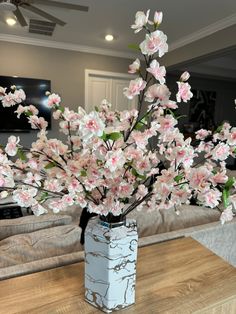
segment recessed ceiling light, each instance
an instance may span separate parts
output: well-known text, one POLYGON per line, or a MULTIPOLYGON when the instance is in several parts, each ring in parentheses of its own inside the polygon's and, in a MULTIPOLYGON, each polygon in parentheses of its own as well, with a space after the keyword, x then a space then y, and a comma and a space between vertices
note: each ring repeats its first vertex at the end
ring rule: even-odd
POLYGON ((6 21, 6 23, 10 26, 14 26, 16 24, 16 20, 15 19, 10 17, 11 18, 7 18, 6 21))
POLYGON ((105 36, 105 40, 108 41, 113 41, 114 37, 112 36, 114 35, 108 34, 105 36))

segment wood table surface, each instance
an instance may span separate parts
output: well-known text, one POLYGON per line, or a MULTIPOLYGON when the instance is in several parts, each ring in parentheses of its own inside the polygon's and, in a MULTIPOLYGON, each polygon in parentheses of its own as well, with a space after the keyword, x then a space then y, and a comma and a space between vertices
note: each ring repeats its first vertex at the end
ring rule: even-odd
MULTIPOLYGON (((138 256, 136 292, 136 304, 119 312, 126 314, 139 314, 176 313, 232 314, 236 314, 236 269, 191 238, 183 238, 148 246, 139 249, 138 256)), ((84 268, 84 262, 79 263, 33 274, 6 280, 0 281, 0 314, 7 314, 18 313, 23 314, 61 314, 65 313, 74 314, 94 314, 102 313, 84 301, 84 288, 83 284, 84 268)))

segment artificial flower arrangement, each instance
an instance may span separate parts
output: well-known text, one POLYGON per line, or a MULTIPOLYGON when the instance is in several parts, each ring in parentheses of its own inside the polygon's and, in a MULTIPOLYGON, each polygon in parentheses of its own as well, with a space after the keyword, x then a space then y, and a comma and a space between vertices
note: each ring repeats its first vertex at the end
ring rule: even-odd
POLYGON ((77 205, 99 215, 105 222, 115 222, 123 220, 127 214, 137 207, 146 211, 175 208, 177 212, 180 204, 188 204, 194 198, 199 205, 221 210, 221 223, 233 219, 236 202, 235 179, 227 176, 225 160, 230 156, 235 157, 236 151, 236 129, 225 122, 214 132, 202 129, 196 132, 195 139, 189 138, 185 139, 177 126, 178 122, 176 111, 180 102, 188 102, 192 96, 188 72, 184 72, 177 83, 179 91, 173 97, 165 82, 166 70, 158 61, 168 50, 167 37, 159 28, 162 21, 162 12, 155 12, 153 20, 149 21, 149 12, 137 12, 132 28, 137 33, 142 30, 146 32, 145 38, 138 48, 144 58, 144 68, 138 58, 129 67, 128 72, 137 76, 123 92, 128 99, 138 98, 137 108, 120 112, 112 110, 112 106, 106 101, 89 114, 80 106, 76 112, 63 105, 59 95, 53 93, 48 95, 48 105, 53 111, 54 120, 59 120, 60 131, 68 137, 65 143, 58 139, 47 138, 47 122, 39 116, 37 108, 32 105, 28 106, 24 105, 25 95, 24 91, 13 86, 10 92, 0 86, 0 99, 3 107, 18 105, 16 112, 17 116, 25 115, 32 128, 39 130, 37 138, 30 148, 22 147, 18 136, 10 136, 5 147, 1 147, 0 156, 0 186, 2 199, 10 194, 21 207, 31 207, 35 215, 47 213, 49 207, 54 213, 66 210, 68 206, 77 205), (225 204, 223 210, 218 207, 221 203, 225 204))

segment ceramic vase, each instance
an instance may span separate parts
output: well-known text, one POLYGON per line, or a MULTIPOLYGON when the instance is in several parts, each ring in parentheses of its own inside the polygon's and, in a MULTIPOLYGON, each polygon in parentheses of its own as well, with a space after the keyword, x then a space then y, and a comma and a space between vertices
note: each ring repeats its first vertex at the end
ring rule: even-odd
POLYGON ((137 249, 138 239, 136 221, 127 219, 125 222, 110 224, 103 222, 98 218, 94 218, 90 220, 85 232, 85 297, 86 301, 104 312, 108 313, 119 310, 131 305, 135 302, 136 263, 137 259, 137 249))

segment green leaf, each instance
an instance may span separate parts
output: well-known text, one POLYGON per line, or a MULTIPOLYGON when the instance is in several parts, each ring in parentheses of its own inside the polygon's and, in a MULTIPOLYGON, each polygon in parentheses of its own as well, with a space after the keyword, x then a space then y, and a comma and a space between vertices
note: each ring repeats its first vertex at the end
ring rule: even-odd
POLYGON ((139 45, 137 44, 130 44, 129 43, 128 48, 133 50, 140 51, 139 45))
POLYGON ((103 132, 102 136, 100 136, 101 139, 106 140, 107 140, 107 136, 105 132, 103 132))
POLYGON ((65 110, 65 108, 63 106, 58 105, 56 108, 62 112, 63 114, 65 110))
POLYGON ((96 162, 98 166, 101 166, 103 164, 102 160, 97 159, 96 162))
POLYGON ((224 189, 222 194, 222 198, 224 205, 225 208, 227 208, 229 204, 229 190, 225 189, 224 189))
POLYGON ((235 178, 234 177, 230 177, 226 183, 225 185, 225 189, 230 190, 233 186, 235 182, 235 178))
POLYGON ((40 198, 40 202, 44 201, 49 195, 49 193, 47 192, 42 192, 40 198))
POLYGON ((146 179, 146 176, 140 174, 133 168, 132 167, 132 171, 131 171, 134 176, 141 179, 142 180, 146 179))
POLYGON ((99 112, 99 110, 98 106, 95 106, 95 111, 98 112, 99 112))
POLYGON ((182 118, 186 118, 188 116, 186 115, 181 115, 175 118, 178 120, 182 118))
POLYGON ((80 175, 83 177, 87 176, 87 172, 85 170, 81 170, 80 175))
POLYGON ((143 123, 139 122, 138 122, 135 127, 134 129, 137 130, 141 130, 143 127, 144 126, 143 123))
POLYGON ((223 127, 223 125, 220 125, 215 131, 214 133, 220 133, 222 131, 223 127))
POLYGON ((17 154, 20 160, 21 159, 22 161, 26 161, 27 159, 27 158, 23 150, 19 148, 18 147, 17 154))
POLYGON ((145 126, 148 126, 146 125, 148 116, 146 116, 142 118, 136 125, 134 129, 136 130, 140 130, 141 129, 145 126))
POLYGON ((183 176, 183 174, 181 174, 177 175, 174 179, 174 181, 178 183, 182 180, 183 176))
POLYGON ((23 113, 28 117, 32 116, 34 114, 30 111, 27 111, 23 113))
POLYGON ((176 118, 175 115, 175 114, 172 110, 168 108, 167 110, 166 108, 166 112, 167 112, 173 116, 175 118, 176 118))
POLYGON ((56 166, 55 162, 50 162, 44 167, 47 171, 48 170, 56 166))
POLYGON ((115 141, 122 137, 122 134, 119 132, 114 132, 112 133, 111 133, 107 135, 107 139, 109 139, 115 141))
POLYGON ((236 154, 236 148, 234 148, 233 153, 236 154))

